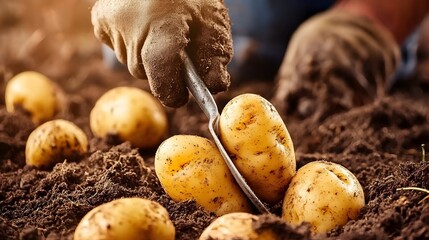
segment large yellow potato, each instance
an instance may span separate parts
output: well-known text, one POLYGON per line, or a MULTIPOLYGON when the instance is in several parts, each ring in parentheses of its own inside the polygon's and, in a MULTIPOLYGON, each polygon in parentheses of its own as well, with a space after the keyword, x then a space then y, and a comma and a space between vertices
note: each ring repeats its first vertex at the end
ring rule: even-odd
POLYGON ((249 212, 251 209, 246 197, 237 184, 234 179, 215 144, 211 141, 203 137, 188 135, 176 135, 165 140, 159 147, 155 156, 155 171, 166 193, 174 200, 179 201, 193 199, 200 205, 206 209, 220 215, 232 212, 249 212))
POLYGON ((267 228, 257 232, 253 229, 252 223, 258 220, 258 216, 252 214, 240 212, 235 212, 224 215, 218 218, 214 221, 204 230, 199 239, 200 240, 230 240, 234 239, 253 240, 275 240, 280 239, 280 236, 270 228, 267 228))
POLYGON ((315 161, 307 164, 299 169, 290 184, 283 201, 282 218, 287 222, 294 225, 298 225, 304 222, 309 222, 313 233, 324 233, 329 231, 337 226, 341 226, 347 223, 349 219, 357 219, 360 209, 365 206, 364 192, 357 178, 347 169, 339 164, 323 161, 315 161))
POLYGON ((55 115, 61 110, 61 92, 57 86, 48 78, 40 73, 32 71, 27 71, 18 74, 8 81, 5 91, 5 98, 6 108, 8 112, 13 112, 18 108, 28 112, 34 124, 40 124, 46 121, 53 119, 55 115))
POLYGON ((157 146, 165 137, 168 127, 167 116, 161 104, 149 93, 140 89, 132 87, 119 87, 110 90, 100 97, 96 103, 90 114, 90 126, 93 133, 97 136, 104 138, 111 136, 117 137, 122 141, 128 141, 136 147, 143 148, 151 148, 157 146))
POLYGON ((229 102, 222 111, 219 122, 221 140, 229 154, 233 155, 232 157, 237 167, 257 196, 266 202, 274 204, 281 200, 292 177, 296 171, 296 166, 295 155, 292 141, 288 131, 280 116, 272 104, 262 97, 254 94, 244 94, 236 97, 229 102))
POLYGON ((29 165, 39 167, 43 167, 50 166, 56 163, 64 161, 64 159, 73 159, 79 157, 85 153, 86 153, 88 146, 87 138, 84 132, 77 126, 71 122, 60 119, 59 119, 46 122, 35 129, 29 136, 27 140, 25 152, 26 162, 29 165))
POLYGON ((74 235, 74 240, 121 240, 125 239, 130 240, 175 240, 175 228, 169 217, 168 213, 165 208, 158 203, 150 200, 139 198, 122 198, 101 205, 88 212, 81 220, 76 229, 74 235))

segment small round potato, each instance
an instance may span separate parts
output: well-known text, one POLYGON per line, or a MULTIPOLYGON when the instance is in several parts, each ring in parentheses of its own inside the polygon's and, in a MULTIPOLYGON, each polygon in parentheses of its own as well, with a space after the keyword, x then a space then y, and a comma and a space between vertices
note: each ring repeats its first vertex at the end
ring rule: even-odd
POLYGON ((361 209, 365 205, 364 192, 357 178, 347 169, 339 164, 323 161, 315 161, 307 164, 299 169, 290 184, 283 201, 282 217, 286 222, 297 226, 303 222, 307 222, 311 224, 311 229, 313 233, 324 233, 329 231, 337 226, 341 226, 345 224, 351 219, 356 219, 361 209))
POLYGON ((61 162, 65 159, 74 159, 86 153, 88 146, 87 138, 84 132, 74 124, 65 120, 58 119, 56 120, 52 120, 45 123, 36 128, 29 136, 27 140, 25 153, 26 157, 26 164, 38 167, 45 167, 50 166, 56 163, 61 162))
POLYGON ((151 148, 157 146, 164 138, 166 134, 168 126, 167 117, 162 105, 149 93, 140 89, 132 87, 119 87, 110 90, 98 99, 90 114, 90 126, 92 131, 95 135, 103 138, 112 137, 116 137, 121 141, 129 141, 133 146, 141 148, 151 148))
POLYGON ((55 115, 61 110, 60 90, 52 81, 45 76, 37 72, 31 71, 27 71, 18 74, 8 81, 5 91, 5 98, 6 108, 8 112, 13 112, 17 109, 22 109, 30 115, 33 122, 37 125, 49 120, 53 119, 55 115))
POLYGON ((235 212, 224 215, 218 218, 214 221, 204 230, 199 239, 200 240, 229 240, 233 239, 258 240, 276 240, 281 238, 276 233, 270 229, 264 229, 263 231, 257 232, 252 227, 253 222, 257 221, 258 216, 252 214, 240 212, 235 212))
POLYGON ((246 197, 237 184, 234 179, 215 144, 211 141, 203 137, 188 135, 176 135, 165 140, 159 147, 155 156, 155 171, 166 193, 174 200, 179 201, 193 199, 200 205, 206 209, 220 215, 232 212, 249 212, 251 209, 246 197))
POLYGON ((88 212, 82 219, 78 225, 74 233, 74 240, 91 240, 95 239, 112 240, 120 240, 124 239, 131 240, 152 240, 156 239, 169 240, 175 240, 175 228, 169 217, 167 210, 158 203, 150 200, 134 197, 136 198, 124 198, 115 200, 101 205, 88 212))
POLYGON ((267 202, 273 204, 278 202, 283 198, 287 187, 292 177, 296 171, 296 166, 295 155, 292 141, 288 131, 280 116, 272 104, 261 96, 254 94, 244 94, 238 96, 233 99, 226 105, 221 114, 219 123, 221 140, 229 154, 233 155, 232 157, 237 167, 250 186, 258 197, 267 202))

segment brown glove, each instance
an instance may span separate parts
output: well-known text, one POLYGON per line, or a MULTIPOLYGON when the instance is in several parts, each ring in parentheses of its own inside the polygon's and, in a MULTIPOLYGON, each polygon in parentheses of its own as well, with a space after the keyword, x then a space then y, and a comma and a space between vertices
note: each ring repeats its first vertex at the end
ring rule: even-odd
POLYGON ((306 118, 313 117, 315 121, 322 120, 328 116, 374 100, 376 97, 384 94, 386 82, 392 75, 400 62, 400 52, 397 44, 389 32, 366 18, 336 10, 330 10, 308 20, 296 31, 291 40, 279 72, 276 92, 273 101, 278 108, 290 115, 296 114, 300 118, 306 118))
POLYGON ((98 0, 92 10, 92 19, 95 35, 104 43, 113 48, 119 61, 127 65, 130 72, 136 78, 148 78, 152 92, 165 105, 171 107, 178 107, 184 105, 188 100, 188 92, 183 77, 183 66, 182 62, 183 52, 185 48, 197 69, 198 73, 207 86, 209 90, 215 93, 226 90, 230 83, 230 76, 225 68, 232 56, 232 43, 229 16, 222 0, 98 0))

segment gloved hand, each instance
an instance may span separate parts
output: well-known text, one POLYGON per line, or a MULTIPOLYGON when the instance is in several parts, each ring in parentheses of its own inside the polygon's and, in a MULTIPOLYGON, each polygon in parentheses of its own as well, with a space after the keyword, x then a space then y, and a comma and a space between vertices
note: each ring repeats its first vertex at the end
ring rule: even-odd
POLYGON ((186 49, 196 68, 198 73, 211 92, 215 93, 226 90, 230 83, 230 77, 225 66, 230 62, 232 55, 232 43, 229 16, 222 0, 98 0, 92 10, 92 21, 96 37, 109 46, 113 48, 119 61, 127 65, 130 72, 136 78, 148 78, 151 91, 165 105, 171 107, 178 107, 184 105, 188 100, 188 93, 183 76, 183 50, 186 49))
POLYGON ((400 62, 400 52, 398 46, 390 32, 365 17, 346 13, 342 11, 333 9, 315 16, 304 22, 294 34, 290 42, 279 72, 276 92, 272 102, 287 115, 294 115, 300 118, 311 118, 315 121, 320 121, 333 114, 350 109, 356 106, 365 104, 384 94, 386 82, 393 74, 400 62))

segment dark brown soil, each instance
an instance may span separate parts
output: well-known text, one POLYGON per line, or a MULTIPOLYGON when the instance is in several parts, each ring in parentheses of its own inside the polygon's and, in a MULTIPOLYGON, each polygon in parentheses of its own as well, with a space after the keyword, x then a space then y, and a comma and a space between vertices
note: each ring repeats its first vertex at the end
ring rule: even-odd
MULTIPOLYGON (((99 96, 112 87, 124 85, 135 86, 148 90, 147 81, 133 80, 127 72, 109 70, 102 64, 99 45, 92 34, 89 16, 91 1, 18 0, 0 2, 0 81, 0 239, 70 239, 78 222, 91 209, 103 203, 122 197, 139 196, 160 202, 168 211, 175 226, 177 239, 197 239, 205 227, 215 219, 215 215, 203 210, 192 201, 174 202, 163 191, 153 169, 153 158, 155 149, 147 150, 136 149, 125 143, 114 146, 94 137, 90 131, 88 121, 89 112, 99 96), (7 113, 4 104, 4 85, 13 75, 25 70, 36 70, 45 74, 58 83, 65 91, 69 100, 69 108, 56 117, 71 120, 84 129, 90 140, 90 152, 77 162, 63 161, 50 170, 39 170, 25 165, 24 149, 27 137, 35 127, 24 113, 7 113)), ((429 67, 426 53, 420 53, 420 71, 405 84, 398 85, 394 92, 369 104, 329 116, 321 122, 284 117, 285 122, 292 136, 297 154, 298 168, 308 162, 322 159, 342 164, 355 174, 364 188, 366 199, 366 205, 357 219, 322 236, 310 236, 308 226, 304 224, 296 228, 289 226, 276 216, 264 216, 254 225, 255 229, 271 228, 283 235, 282 239, 429 239, 429 199, 422 201, 429 194, 413 190, 397 190, 403 187, 417 187, 429 189, 429 162, 422 160, 421 144, 429 145, 429 67)), ((208 137, 207 119, 195 103, 191 102, 181 109, 167 109, 170 125, 169 135, 180 134, 193 134, 208 137)), ((232 97, 245 92, 259 93, 268 99, 273 95, 273 83, 252 81, 241 85, 236 85, 226 93, 219 94, 216 99, 221 109, 232 97)), ((279 206, 271 206, 279 217, 279 206)))

